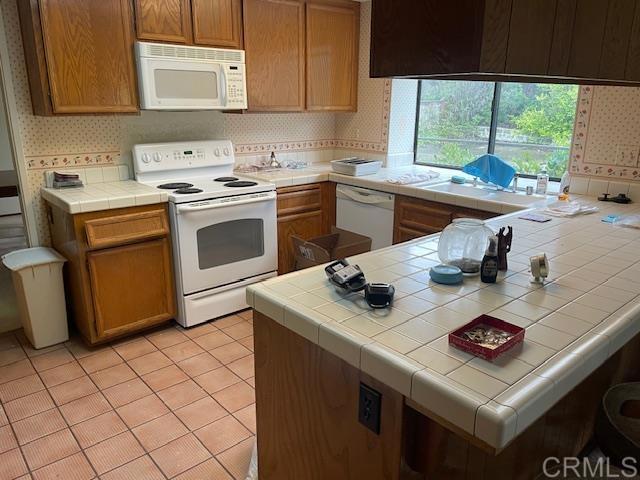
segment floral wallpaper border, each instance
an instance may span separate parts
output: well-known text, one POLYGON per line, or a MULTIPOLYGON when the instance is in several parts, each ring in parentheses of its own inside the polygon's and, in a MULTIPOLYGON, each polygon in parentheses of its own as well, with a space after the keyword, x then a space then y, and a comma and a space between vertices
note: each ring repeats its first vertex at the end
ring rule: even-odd
POLYGON ((103 165, 111 165, 119 163, 121 156, 120 152, 96 152, 92 153, 82 153, 62 154, 51 156, 40 156, 26 157, 27 165, 27 170, 44 170, 56 167, 66 168, 73 167, 87 167, 103 165))
POLYGON ((594 99, 595 86, 581 86, 579 93, 575 124, 570 156, 569 169, 569 173, 577 175, 613 178, 618 178, 630 180, 640 180, 640 168, 636 168, 612 165, 589 163, 586 159, 585 151, 586 151, 589 126, 594 99))
POLYGON ((392 83, 390 79, 385 79, 382 102, 382 114, 380 120, 382 123, 380 142, 376 142, 356 140, 340 139, 331 139, 268 143, 242 144, 234 145, 235 153, 239 155, 247 155, 264 152, 300 151, 330 148, 337 148, 375 152, 386 152, 388 146, 389 120, 391 104, 391 93, 392 83))

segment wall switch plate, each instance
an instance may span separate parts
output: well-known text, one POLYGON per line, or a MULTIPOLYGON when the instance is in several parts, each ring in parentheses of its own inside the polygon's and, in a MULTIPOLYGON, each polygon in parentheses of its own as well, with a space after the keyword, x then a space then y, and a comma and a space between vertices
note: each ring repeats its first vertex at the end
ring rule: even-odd
POLYGON ((358 419, 360 423, 376 434, 380 433, 381 408, 382 394, 362 383, 360 385, 358 419))
POLYGON ((618 144, 616 150, 616 155, 615 164, 619 166, 632 167, 637 167, 640 154, 640 145, 634 145, 618 144))

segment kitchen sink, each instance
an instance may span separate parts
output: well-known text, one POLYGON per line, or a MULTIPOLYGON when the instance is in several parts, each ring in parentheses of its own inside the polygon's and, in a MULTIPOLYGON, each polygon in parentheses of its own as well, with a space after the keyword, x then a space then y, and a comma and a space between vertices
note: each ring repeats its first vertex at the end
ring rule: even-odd
POLYGON ((477 198, 484 198, 496 193, 497 192, 485 189, 468 184, 455 184, 449 182, 427 187, 424 188, 432 191, 439 192, 448 193, 456 195, 460 195, 477 198))
POLYGON ((544 201, 547 197, 539 195, 527 195, 523 192, 516 192, 497 190, 496 187, 485 185, 474 186, 471 184, 456 184, 448 182, 430 186, 426 186, 423 188, 433 191, 465 196, 485 200, 505 203, 527 207, 537 202, 544 201))

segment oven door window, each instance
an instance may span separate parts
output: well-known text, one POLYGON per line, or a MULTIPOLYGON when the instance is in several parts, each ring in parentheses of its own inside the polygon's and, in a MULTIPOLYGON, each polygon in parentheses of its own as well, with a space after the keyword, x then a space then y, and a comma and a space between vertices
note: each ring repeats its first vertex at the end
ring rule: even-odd
POLYGON ((204 270, 263 256, 265 251, 264 234, 264 223, 262 219, 239 219, 220 223, 202 228, 197 231, 197 244, 199 269, 204 270))

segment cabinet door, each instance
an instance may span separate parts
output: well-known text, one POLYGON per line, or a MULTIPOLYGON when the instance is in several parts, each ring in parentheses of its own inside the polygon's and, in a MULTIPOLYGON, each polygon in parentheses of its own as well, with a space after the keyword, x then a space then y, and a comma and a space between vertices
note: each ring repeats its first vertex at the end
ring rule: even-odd
POLYGON ((94 308, 97 337, 104 338, 136 331, 170 319, 175 316, 175 302, 169 240, 163 239, 91 252, 87 253, 87 258, 94 308))
POLYGON ((296 234, 306 240, 329 232, 330 228, 327 224, 330 220, 329 203, 323 196, 326 188, 324 184, 311 184, 293 187, 278 188, 278 242, 279 256, 278 269, 279 275, 293 270, 295 266, 295 257, 290 237, 296 234))
POLYGON ((291 241, 291 236, 296 235, 306 240, 323 234, 323 215, 322 210, 315 210, 278 218, 278 273, 279 275, 293 271, 295 267, 295 256, 291 241))
POLYGON ((307 110, 355 111, 357 106, 358 47, 359 43, 359 5, 340 6, 317 3, 306 3, 306 54, 307 76, 307 110))
POLYGON ((136 25, 137 37, 142 40, 161 41, 180 43, 190 43, 191 35, 191 27, 190 23, 191 17, 190 5, 189 0, 135 0, 136 25))
POLYGON ((246 55, 247 87, 249 110, 260 111, 302 111, 305 107, 304 16, 304 5, 302 1, 292 0, 244 0, 243 16, 244 22, 244 44, 246 55))
POLYGON ((439 232, 443 230, 451 221, 453 208, 447 205, 408 197, 396 196, 394 214, 394 243, 399 243, 414 238, 439 232))
POLYGON ((114 113, 137 112, 138 106, 133 49, 132 13, 128 0, 101 0, 97 1, 75 0, 40 0, 40 10, 44 45, 54 113, 114 113))
POLYGON ((549 58, 554 30, 557 0, 513 0, 512 4, 506 65, 506 72, 516 74, 534 74, 545 75, 549 66, 549 58), (532 43, 532 38, 536 39, 532 43))
POLYGON ((225 47, 242 48, 242 11, 241 0, 192 0, 192 12, 194 43, 200 45, 225 47))

